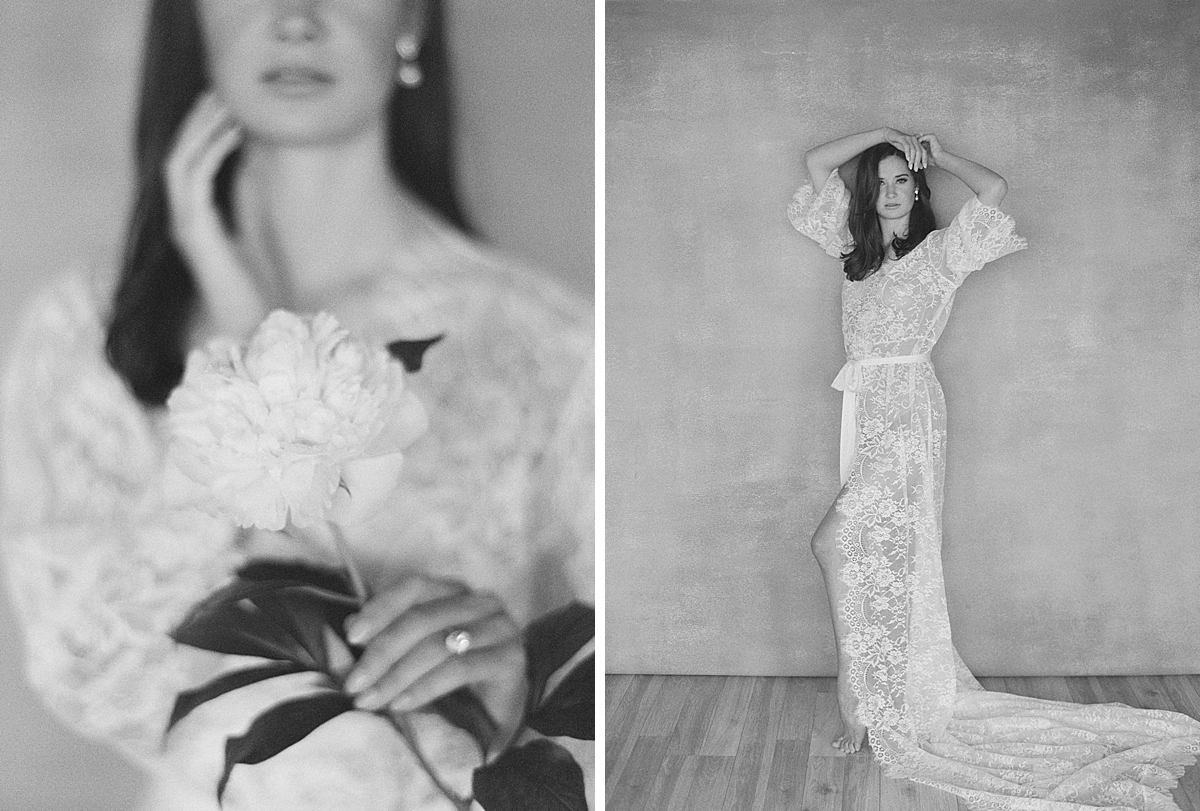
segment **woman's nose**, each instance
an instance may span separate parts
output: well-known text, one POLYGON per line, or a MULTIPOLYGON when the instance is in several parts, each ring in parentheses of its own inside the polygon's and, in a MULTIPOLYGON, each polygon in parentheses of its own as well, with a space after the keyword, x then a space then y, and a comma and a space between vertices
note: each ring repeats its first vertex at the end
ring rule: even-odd
POLYGON ((316 0, 282 0, 276 4, 273 31, 277 39, 288 42, 305 42, 317 40, 325 34, 324 23, 318 11, 316 0))

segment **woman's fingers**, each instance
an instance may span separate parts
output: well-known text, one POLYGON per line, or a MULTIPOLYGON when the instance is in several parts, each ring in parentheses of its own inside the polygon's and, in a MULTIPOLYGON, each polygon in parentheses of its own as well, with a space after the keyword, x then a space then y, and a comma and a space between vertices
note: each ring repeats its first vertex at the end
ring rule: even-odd
POLYGON ((518 714, 524 702, 526 689, 523 674, 523 652, 520 643, 515 641, 449 657, 417 678, 389 703, 393 710, 403 712, 418 708, 459 688, 486 684, 484 700, 494 718, 503 726, 508 717, 518 714), (504 678, 511 673, 521 674, 515 679, 504 678))
MULTIPOLYGON (((494 613, 469 623, 459 623, 453 627, 466 630, 471 635, 471 647, 462 654, 451 653, 445 641, 450 629, 440 629, 419 640, 396 659, 369 688, 359 695, 356 704, 363 709, 375 709, 401 701, 397 709, 408 709, 421 706, 459 687, 491 681, 507 682, 512 680, 513 666, 521 663, 495 659, 501 649, 516 646, 504 655, 520 654, 521 642, 519 630, 513 621, 503 613, 494 613), (441 674, 430 680, 429 676, 434 673, 441 674)), ((515 673, 523 673, 523 669, 517 666, 515 673)))
POLYGON ((440 634, 443 640, 452 629, 471 626, 490 616, 503 613, 503 607, 495 596, 479 593, 468 593, 417 604, 395 618, 371 639, 346 683, 349 692, 357 692, 375 683, 396 663, 427 638, 440 634))
POLYGON ((453 581, 417 576, 411 576, 396 586, 371 598, 358 613, 348 618, 345 627, 349 641, 355 644, 364 644, 415 606, 432 601, 465 594, 467 590, 463 584, 453 581))
POLYGON ((922 149, 920 144, 915 136, 903 133, 899 139, 900 143, 898 146, 901 148, 905 155, 906 162, 911 170, 915 171, 921 167, 922 149))
POLYGON ((212 94, 208 93, 200 97, 181 127, 165 167, 173 227, 178 237, 187 243, 205 240, 205 230, 213 228, 216 221, 213 182, 220 165, 241 141, 241 132, 227 107, 212 94))

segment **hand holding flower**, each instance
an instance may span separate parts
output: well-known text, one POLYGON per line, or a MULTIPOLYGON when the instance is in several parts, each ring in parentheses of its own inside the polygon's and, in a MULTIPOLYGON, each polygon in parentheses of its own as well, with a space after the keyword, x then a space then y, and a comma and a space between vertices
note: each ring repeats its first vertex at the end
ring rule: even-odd
POLYGON ((401 713, 422 706, 465 686, 477 693, 499 729, 493 751, 501 751, 520 725, 528 691, 524 645, 520 628, 493 595, 472 591, 456 582, 412 575, 394 587, 371 598, 359 613, 348 620, 346 628, 350 641, 366 648, 347 680, 346 688, 357 695, 356 705, 369 711, 388 706, 401 713), (455 630, 465 630, 470 636, 470 648, 460 653, 450 651, 446 637, 455 630))

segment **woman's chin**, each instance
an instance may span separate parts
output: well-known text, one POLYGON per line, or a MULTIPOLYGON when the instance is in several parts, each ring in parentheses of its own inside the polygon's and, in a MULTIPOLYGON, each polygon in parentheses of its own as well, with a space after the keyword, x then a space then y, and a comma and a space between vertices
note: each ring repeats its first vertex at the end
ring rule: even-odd
POLYGON ((319 97, 300 96, 295 98, 274 97, 240 119, 244 128, 248 143, 257 143, 275 147, 298 148, 326 147, 353 142, 383 120, 350 115, 343 108, 319 97))

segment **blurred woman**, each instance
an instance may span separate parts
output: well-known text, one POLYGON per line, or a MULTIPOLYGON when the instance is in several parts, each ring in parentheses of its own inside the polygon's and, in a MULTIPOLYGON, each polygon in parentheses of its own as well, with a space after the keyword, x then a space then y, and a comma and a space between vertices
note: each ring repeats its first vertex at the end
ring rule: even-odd
MULTIPOLYGON (((475 690, 502 729, 515 727, 525 709, 525 664, 520 629, 531 617, 571 600, 592 598, 592 326, 589 308, 546 279, 509 263, 473 242, 454 190, 450 93, 439 3, 434 0, 155 0, 150 9, 137 128, 135 200, 119 274, 63 278, 33 303, 19 335, 6 383, 4 531, 12 590, 27 633, 30 678, 54 711, 85 734, 111 741, 153 771, 148 808, 213 808, 226 736, 241 733, 254 714, 302 688, 281 678, 234 692, 162 738, 174 696, 232 665, 228 658, 176 646, 167 635, 183 613, 250 557, 305 557, 320 561, 328 551, 268 532, 237 532, 226 522, 169 509, 161 494, 166 398, 181 379, 186 353, 216 335, 244 337, 274 308, 330 312, 362 338, 378 344, 436 339, 410 383, 430 415, 430 431, 408 450, 397 496, 382 514, 348 531, 351 549, 373 593, 353 632, 367 649, 349 682, 362 709, 419 706, 462 686, 475 690), (440 640, 458 629, 470 632, 472 648, 457 654, 440 640)), ((448 808, 391 729, 368 713, 348 713, 264 764, 235 771, 226 808, 448 808)))

